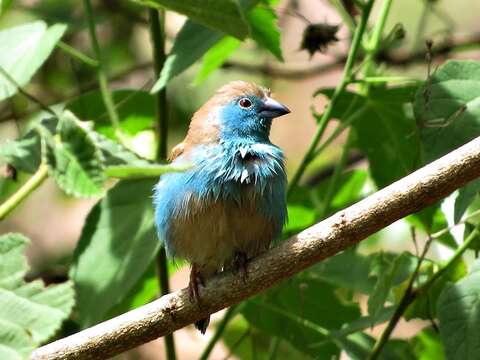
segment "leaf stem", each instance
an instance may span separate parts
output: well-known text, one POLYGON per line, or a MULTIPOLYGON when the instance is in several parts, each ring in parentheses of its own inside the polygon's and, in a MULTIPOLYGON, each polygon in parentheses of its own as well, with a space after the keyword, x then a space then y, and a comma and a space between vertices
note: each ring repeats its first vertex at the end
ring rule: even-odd
POLYGON ((5 219, 21 202, 43 183, 43 182, 48 176, 48 169, 46 164, 41 164, 35 174, 28 179, 16 192, 3 203, 0 206, 0 221, 5 219))
POLYGON ((430 236, 423 253, 411 278, 408 286, 395 312, 384 331, 375 344, 367 360, 373 360, 377 359, 390 337, 397 324, 410 304, 411 304, 420 296, 429 290, 432 285, 451 268, 469 247, 479 233, 479 226, 477 226, 469 235, 460 247, 456 251, 452 257, 426 282, 417 289, 413 289, 413 283, 418 273, 421 262, 424 258, 429 245, 434 238, 430 236))
MULTIPOLYGON (((148 9, 149 19, 149 24, 152 44, 154 65, 155 78, 159 78, 158 77, 166 59, 165 48, 165 35, 164 26, 165 14, 164 10, 148 9)), ((167 154, 168 117, 166 93, 166 87, 155 95, 156 105, 156 131, 158 143, 156 155, 157 161, 162 160, 166 160, 167 154)), ((170 292, 168 268, 167 265, 167 258, 165 248, 161 246, 156 258, 156 262, 161 291, 161 295, 165 295, 170 292)), ((173 334, 169 334, 164 337, 166 352, 166 358, 169 360, 176 360, 176 355, 173 334)))
POLYGON ((89 66, 96 68, 100 65, 98 61, 83 53, 73 47, 62 41, 57 42, 57 47, 72 57, 89 66))
POLYGON ((12 76, 1 66, 0 67, 0 74, 8 80, 12 85, 16 87, 18 92, 26 98, 36 104, 43 110, 49 113, 53 116, 57 116, 57 115, 51 108, 46 105, 40 100, 22 88, 12 76))
POLYGON ((97 70, 97 74, 100 92, 110 120, 115 131, 120 140, 122 140, 123 136, 120 129, 120 121, 114 105, 112 94, 109 88, 105 62, 102 55, 96 33, 92 6, 90 0, 84 0, 84 6, 87 19, 89 32, 93 50, 95 54, 98 63, 97 70))
POLYGON ((368 2, 364 5, 361 18, 357 27, 354 33, 352 42, 346 62, 341 80, 337 86, 333 95, 319 122, 319 125, 311 143, 296 172, 293 176, 287 192, 287 196, 290 196, 298 184, 299 181, 311 161, 314 157, 315 150, 327 126, 334 108, 338 100, 352 79, 352 73, 353 69, 361 43, 363 35, 366 29, 367 23, 373 4, 375 0, 368 0, 368 2))

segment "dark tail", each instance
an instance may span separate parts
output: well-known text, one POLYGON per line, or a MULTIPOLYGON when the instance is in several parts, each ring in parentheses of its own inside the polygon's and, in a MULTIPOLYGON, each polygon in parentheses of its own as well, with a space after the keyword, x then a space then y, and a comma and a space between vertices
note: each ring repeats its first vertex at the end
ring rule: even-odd
POLYGON ((198 329, 202 334, 206 334, 205 333, 210 321, 210 315, 209 317, 202 319, 194 323, 196 329, 198 329))

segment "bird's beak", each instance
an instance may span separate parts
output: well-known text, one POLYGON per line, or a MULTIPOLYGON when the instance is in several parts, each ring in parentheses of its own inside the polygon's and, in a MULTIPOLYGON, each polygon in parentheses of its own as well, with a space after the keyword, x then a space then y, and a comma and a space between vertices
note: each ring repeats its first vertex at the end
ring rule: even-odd
POLYGON ((267 97, 263 102, 262 109, 261 107, 260 114, 261 116, 267 118, 273 118, 281 116, 290 113, 290 111, 286 106, 275 100, 269 97, 267 97))

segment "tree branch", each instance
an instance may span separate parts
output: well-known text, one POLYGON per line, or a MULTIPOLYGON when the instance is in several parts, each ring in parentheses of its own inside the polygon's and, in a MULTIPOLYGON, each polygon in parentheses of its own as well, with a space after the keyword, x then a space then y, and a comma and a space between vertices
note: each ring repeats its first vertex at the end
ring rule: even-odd
POLYGON ((200 305, 191 302, 186 289, 167 295, 146 305, 80 332, 37 349, 32 355, 31 359, 90 359, 107 358, 172 332, 204 317, 260 292, 304 269, 345 249, 401 218, 433 204, 468 182, 480 176, 480 137, 370 196, 356 204, 307 229, 251 261, 247 270, 248 275, 245 282, 240 274, 225 272, 212 279, 200 293, 202 301, 200 305))

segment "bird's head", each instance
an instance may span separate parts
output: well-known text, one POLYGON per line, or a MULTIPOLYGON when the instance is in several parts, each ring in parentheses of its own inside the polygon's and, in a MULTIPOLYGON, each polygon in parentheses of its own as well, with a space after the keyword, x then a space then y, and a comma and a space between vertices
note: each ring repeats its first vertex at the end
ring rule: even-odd
POLYGON ((220 132, 223 139, 231 137, 253 137, 268 138, 272 121, 272 119, 289 113, 291 111, 287 107, 270 97, 270 91, 257 85, 240 81, 236 81, 228 84, 220 89, 215 96, 222 105, 219 106, 218 115, 220 123, 220 132))
POLYGON ((200 143, 200 138, 202 143, 221 140, 225 141, 250 139, 255 140, 267 140, 269 135, 272 119, 289 113, 290 111, 286 106, 271 98, 269 90, 254 84, 241 81, 233 81, 219 89, 214 96, 197 111, 192 120, 188 137, 190 142, 200 143))

